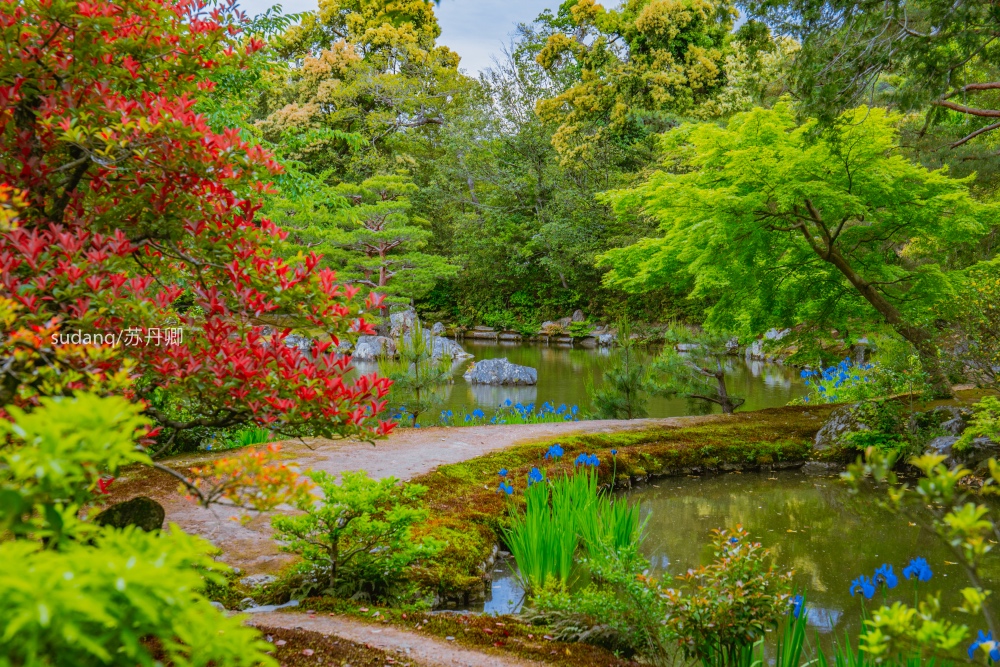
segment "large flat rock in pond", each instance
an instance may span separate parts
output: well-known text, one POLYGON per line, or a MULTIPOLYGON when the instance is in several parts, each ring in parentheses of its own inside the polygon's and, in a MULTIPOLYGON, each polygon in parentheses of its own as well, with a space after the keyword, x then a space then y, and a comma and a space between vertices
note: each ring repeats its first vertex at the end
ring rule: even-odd
POLYGON ((513 364, 505 358, 483 360, 472 365, 463 376, 466 381, 473 384, 504 385, 535 385, 537 381, 537 370, 530 367, 513 364))

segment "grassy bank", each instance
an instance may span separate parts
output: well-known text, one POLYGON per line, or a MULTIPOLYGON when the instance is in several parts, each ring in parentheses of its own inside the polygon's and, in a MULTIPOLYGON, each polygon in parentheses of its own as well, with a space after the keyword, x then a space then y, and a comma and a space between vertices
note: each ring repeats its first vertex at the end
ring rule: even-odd
POLYGON ((442 602, 466 604, 484 591, 494 551, 508 517, 508 504, 520 502, 527 474, 535 466, 551 477, 572 471, 578 453, 596 454, 600 460, 600 483, 622 488, 654 477, 788 466, 808 459, 816 432, 835 406, 796 406, 726 416, 716 415, 690 419, 681 427, 662 426, 631 431, 588 434, 530 442, 460 463, 442 466, 435 471, 412 480, 430 488, 426 499, 432 514, 419 531, 447 540, 448 546, 434 565, 418 573, 422 584, 436 591, 442 602), (506 469, 516 492, 511 496, 498 491, 501 469, 506 469), (565 454, 556 461, 543 458, 550 446, 559 443, 565 454))

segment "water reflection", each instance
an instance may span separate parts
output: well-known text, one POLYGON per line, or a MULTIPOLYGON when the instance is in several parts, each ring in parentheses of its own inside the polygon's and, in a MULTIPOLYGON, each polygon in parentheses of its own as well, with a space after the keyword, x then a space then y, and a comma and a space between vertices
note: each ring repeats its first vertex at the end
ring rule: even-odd
MULTIPOLYGON (((834 637, 843 638, 846 630, 853 638, 860 629, 861 600, 849 594, 850 582, 861 573, 870 576, 876 567, 889 562, 899 574, 912 557, 926 557, 935 573, 931 581, 921 587, 921 594, 940 591, 943 616, 957 622, 968 623, 970 618, 953 611, 961 602, 960 589, 968 585, 952 554, 934 535, 881 508, 872 494, 851 495, 835 475, 816 476, 787 471, 780 473, 752 473, 697 477, 667 478, 629 493, 639 503, 643 517, 648 517, 648 536, 642 550, 660 576, 676 576, 712 560, 711 533, 713 529, 742 524, 752 536, 774 551, 778 567, 794 569, 794 585, 806 594, 809 626, 820 634, 820 643, 829 649, 834 637)), ((986 587, 996 590, 1000 582, 1000 554, 990 554, 983 568, 986 587)), ((495 591, 503 591, 503 601, 517 598, 519 591, 512 577, 498 574, 504 581, 494 581, 495 591)), ((900 600, 912 604, 914 587, 900 576, 900 585, 889 594, 889 602, 900 600)), ((490 601, 485 610, 500 608, 490 601)))
MULTIPOLYGON (((475 355, 474 359, 457 362, 454 368, 455 384, 444 390, 445 402, 441 409, 451 409, 457 416, 464 409, 468 411, 479 408, 489 411, 507 399, 524 403, 549 401, 554 404, 578 405, 582 411, 590 407, 586 388, 588 380, 600 386, 602 365, 613 352, 605 348, 586 349, 508 342, 469 340, 461 341, 465 349, 475 355), (538 384, 533 387, 495 387, 483 385, 468 385, 461 375, 471 362, 504 356, 513 363, 538 369, 538 384)), ((804 394, 806 389, 794 368, 760 362, 747 362, 741 357, 731 357, 726 364, 730 393, 747 399, 743 411, 786 405, 790 400, 804 394)), ((655 397, 649 401, 649 416, 660 417, 706 414, 718 411, 718 407, 707 403, 680 398, 670 399, 655 397)), ((374 363, 356 363, 360 371, 369 373, 378 368, 374 363)))

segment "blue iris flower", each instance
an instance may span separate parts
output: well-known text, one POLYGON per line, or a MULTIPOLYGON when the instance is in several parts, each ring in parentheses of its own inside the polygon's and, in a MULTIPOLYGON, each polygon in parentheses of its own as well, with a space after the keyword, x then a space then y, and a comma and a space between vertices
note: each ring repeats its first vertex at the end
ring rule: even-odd
POLYGON ((884 584, 889 589, 895 588, 898 584, 898 579, 893 570, 892 566, 889 564, 884 564, 875 570, 873 578, 875 585, 884 584))
POLYGON ((731 544, 735 544, 739 542, 739 540, 738 538, 734 536, 729 539, 729 543, 731 544))
POLYGON ((556 410, 556 414, 561 414, 567 410, 567 407, 565 403, 562 403, 556 410))
POLYGON ((920 557, 911 559, 908 565, 903 570, 904 577, 908 580, 915 576, 920 582, 928 582, 932 577, 933 573, 926 559, 920 557))
POLYGON ((870 599, 874 596, 876 589, 872 581, 864 575, 861 575, 851 583, 850 594, 853 596, 856 592, 860 591, 866 599, 870 599))
POLYGON ((529 486, 535 483, 543 481, 544 477, 540 470, 536 467, 533 467, 530 472, 528 476, 528 482, 529 486))
POLYGON ((501 477, 505 477, 508 475, 508 471, 506 468, 502 468, 497 474, 501 477))
POLYGON ((796 595, 792 601, 792 613, 794 618, 798 619, 802 611, 804 600, 803 595, 796 595))
POLYGON ((511 398, 510 400, 509 398, 505 400, 504 404, 506 407, 510 407, 512 404, 511 398))
POLYGON ((600 462, 597 456, 585 453, 581 453, 575 460, 573 465, 578 466, 588 466, 595 467, 599 466, 600 462))
POLYGON ((551 446, 548 450, 544 456, 544 458, 549 459, 557 459, 563 456, 564 452, 563 448, 557 443, 551 446))
POLYGON ((484 418, 485 414, 483 410, 477 408, 477 409, 473 410, 472 415, 473 417, 478 418, 484 418))
POLYGON ((610 452, 612 456, 616 456, 618 452, 618 450, 616 449, 611 449, 610 452))
POLYGON ((465 422, 469 422, 471 420, 471 416, 467 414, 464 419, 465 422))
POLYGON ((977 649, 984 645, 991 645, 983 648, 988 648, 990 660, 994 662, 1000 662, 1000 642, 993 641, 992 632, 985 632, 979 629, 977 639, 969 646, 968 653, 969 658, 972 660, 977 649))
POLYGON ((503 492, 508 495, 512 495, 514 490, 512 485, 506 482, 502 482, 498 487, 498 492, 503 492))
POLYGON ((571 413, 574 415, 576 415, 578 411, 578 407, 577 405, 573 405, 571 408, 571 413))

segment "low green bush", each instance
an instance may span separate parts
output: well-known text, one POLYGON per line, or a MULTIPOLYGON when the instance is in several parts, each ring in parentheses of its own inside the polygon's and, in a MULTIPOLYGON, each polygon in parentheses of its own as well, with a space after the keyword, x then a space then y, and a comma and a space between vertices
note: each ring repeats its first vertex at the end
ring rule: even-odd
POLYGON ((438 540, 428 537, 418 540, 413 537, 412 526, 425 520, 429 514, 420 501, 428 488, 417 484, 399 484, 395 478, 371 479, 365 471, 343 472, 341 482, 325 471, 313 471, 307 474, 323 493, 322 499, 304 498, 296 504, 303 513, 295 516, 275 516, 272 520, 276 539, 282 542, 282 549, 302 556, 311 577, 304 578, 302 594, 332 594, 344 597, 364 596, 377 599, 405 597, 412 592, 404 580, 408 569, 436 555, 445 546, 438 540))
POLYGON ((148 432, 149 422, 140 413, 141 407, 119 397, 101 397, 81 392, 72 397, 45 398, 31 414, 8 405, 11 421, 0 421, 0 436, 6 440, 0 456, 0 560, 17 565, 0 572, 0 666, 128 667, 170 664, 178 667, 218 665, 241 667, 276 665, 266 652, 270 647, 255 630, 215 609, 203 593, 209 584, 221 585, 227 567, 210 557, 217 551, 212 545, 173 526, 163 533, 98 526, 88 520, 107 482, 126 463, 148 463, 148 457, 136 447, 136 440, 148 432))

